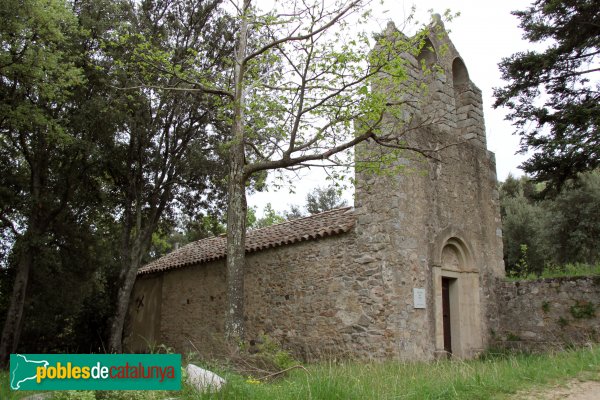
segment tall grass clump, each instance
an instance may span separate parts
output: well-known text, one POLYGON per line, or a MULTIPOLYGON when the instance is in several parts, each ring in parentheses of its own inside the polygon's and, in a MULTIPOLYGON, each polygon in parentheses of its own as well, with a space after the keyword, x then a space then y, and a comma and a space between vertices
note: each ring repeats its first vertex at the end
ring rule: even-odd
POLYGON ((433 362, 364 362, 352 361, 332 363, 328 362, 308 366, 306 370, 295 370, 286 378, 270 383, 248 383, 244 379, 234 378, 220 394, 204 395, 203 399, 350 399, 476 399, 505 398, 521 390, 562 382, 588 374, 596 379, 600 370, 600 348, 595 347, 544 355, 522 354, 499 354, 489 353, 477 360, 468 361, 452 360, 441 360, 433 362))

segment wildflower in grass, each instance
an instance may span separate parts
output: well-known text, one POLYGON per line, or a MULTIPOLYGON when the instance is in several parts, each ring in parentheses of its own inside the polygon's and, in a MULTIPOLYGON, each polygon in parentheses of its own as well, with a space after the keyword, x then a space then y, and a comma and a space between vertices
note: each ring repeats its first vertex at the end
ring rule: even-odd
POLYGON ((246 383, 255 385, 260 384, 261 384, 261 381, 258 380, 250 377, 246 380, 246 383))

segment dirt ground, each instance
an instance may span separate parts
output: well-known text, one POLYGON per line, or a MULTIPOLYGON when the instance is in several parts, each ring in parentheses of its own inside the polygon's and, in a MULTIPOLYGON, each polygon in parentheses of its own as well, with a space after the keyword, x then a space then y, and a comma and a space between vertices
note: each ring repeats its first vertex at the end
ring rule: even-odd
POLYGON ((564 385, 536 390, 516 395, 514 399, 517 400, 600 400, 600 381, 587 381, 583 382, 575 380, 564 385))

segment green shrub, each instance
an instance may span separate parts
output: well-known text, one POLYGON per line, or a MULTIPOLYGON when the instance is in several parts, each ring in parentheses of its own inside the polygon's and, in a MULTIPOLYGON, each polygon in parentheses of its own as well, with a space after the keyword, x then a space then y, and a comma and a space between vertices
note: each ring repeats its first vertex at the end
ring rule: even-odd
POLYGON ((577 319, 592 319, 595 315, 595 308, 593 304, 589 302, 585 301, 576 301, 575 305, 571 306, 570 311, 573 317, 577 319))
POLYGON ((558 320, 558 325, 562 328, 566 327, 569 323, 567 319, 561 316, 558 320))
POLYGON ((275 366, 281 370, 287 369, 295 365, 301 364, 292 355, 291 353, 281 348, 281 347, 278 343, 264 334, 256 346, 258 353, 263 358, 272 362, 275 366))
POLYGON ((544 313, 550 312, 549 311, 550 307, 550 303, 547 301, 543 301, 542 305, 542 309, 544 313))
POLYGON ((571 263, 563 265, 550 264, 546 265, 540 275, 533 273, 525 274, 525 275, 512 272, 509 272, 507 276, 509 280, 535 280, 543 278, 579 277, 592 277, 595 284, 600 285, 600 263, 596 264, 574 263, 571 263))

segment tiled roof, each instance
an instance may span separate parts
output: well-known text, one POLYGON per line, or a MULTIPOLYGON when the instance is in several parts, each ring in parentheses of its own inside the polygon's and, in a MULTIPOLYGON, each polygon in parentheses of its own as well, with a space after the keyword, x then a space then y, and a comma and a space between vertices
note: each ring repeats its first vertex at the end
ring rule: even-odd
MULTIPOLYGON (((355 217, 351 207, 345 207, 298 219, 247 232, 246 239, 246 252, 248 253, 303 241, 317 239, 350 231, 355 226, 355 217)), ((225 258, 226 254, 226 235, 209 238, 190 243, 138 269, 138 275, 164 271, 194 264, 202 263, 225 258)))

